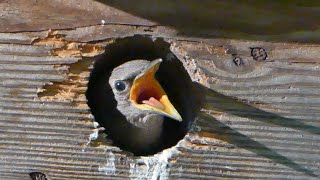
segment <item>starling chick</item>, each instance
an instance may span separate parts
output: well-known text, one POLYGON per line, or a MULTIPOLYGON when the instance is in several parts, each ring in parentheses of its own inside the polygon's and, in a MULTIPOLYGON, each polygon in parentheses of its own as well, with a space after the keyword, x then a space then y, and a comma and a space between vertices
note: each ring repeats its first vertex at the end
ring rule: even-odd
POLYGON ((116 100, 116 109, 122 114, 125 121, 118 118, 113 119, 111 135, 116 142, 123 145, 134 152, 145 152, 157 146, 161 143, 161 135, 164 121, 176 120, 181 122, 182 118, 170 101, 166 93, 156 78, 155 75, 162 61, 161 59, 151 61, 143 60, 135 60, 127 62, 115 68, 112 72, 108 82, 114 95, 114 99, 116 100))

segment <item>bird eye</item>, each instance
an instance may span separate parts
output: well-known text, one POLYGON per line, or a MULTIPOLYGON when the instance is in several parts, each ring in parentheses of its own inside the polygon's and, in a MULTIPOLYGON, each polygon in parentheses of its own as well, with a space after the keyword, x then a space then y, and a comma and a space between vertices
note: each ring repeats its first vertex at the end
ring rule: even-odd
POLYGON ((115 89, 118 91, 124 91, 126 89, 126 85, 123 81, 119 80, 118 79, 115 83, 115 89))

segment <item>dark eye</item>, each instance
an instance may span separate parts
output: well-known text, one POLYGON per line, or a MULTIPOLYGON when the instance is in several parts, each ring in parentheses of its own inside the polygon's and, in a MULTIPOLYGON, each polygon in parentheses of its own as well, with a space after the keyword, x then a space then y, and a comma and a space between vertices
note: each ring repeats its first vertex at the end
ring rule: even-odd
POLYGON ((119 80, 118 79, 115 83, 115 85, 114 85, 116 90, 119 91, 124 91, 126 89, 126 85, 123 81, 119 80))

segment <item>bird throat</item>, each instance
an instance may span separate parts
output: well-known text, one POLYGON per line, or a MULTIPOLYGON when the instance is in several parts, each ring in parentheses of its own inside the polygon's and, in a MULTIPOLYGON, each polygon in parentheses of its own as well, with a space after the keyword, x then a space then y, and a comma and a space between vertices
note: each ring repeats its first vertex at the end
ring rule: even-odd
POLYGON ((143 147, 147 145, 149 146, 158 142, 160 137, 161 137, 162 130, 164 117, 159 115, 150 115, 152 116, 148 116, 144 117, 142 121, 144 121, 146 122, 143 122, 144 126, 143 128, 138 128, 139 130, 135 133, 135 137, 134 140, 131 141, 134 142, 135 146, 139 146, 143 147))

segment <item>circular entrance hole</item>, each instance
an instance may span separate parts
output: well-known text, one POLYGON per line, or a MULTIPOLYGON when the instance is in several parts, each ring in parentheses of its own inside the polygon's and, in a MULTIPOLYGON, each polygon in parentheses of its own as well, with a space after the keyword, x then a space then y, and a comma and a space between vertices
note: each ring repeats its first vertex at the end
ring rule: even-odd
POLYGON ((90 76, 88 87, 86 95, 90 109, 96 120, 100 125, 105 128, 105 133, 108 139, 112 140, 113 144, 121 149, 132 153, 137 156, 144 155, 152 155, 172 146, 176 145, 178 141, 182 139, 188 131, 193 121, 197 110, 196 103, 196 95, 194 92, 194 86, 191 79, 180 60, 170 51, 170 44, 162 39, 153 39, 148 36, 136 36, 119 39, 112 44, 107 46, 105 53, 97 58, 90 76), (163 60, 155 76, 168 96, 172 104, 184 120, 180 122, 166 118, 163 122, 161 135, 157 142, 143 148, 137 148, 129 141, 133 138, 149 138, 138 136, 139 128, 128 122, 125 116, 116 108, 118 103, 115 99, 115 95, 113 92, 109 83, 109 79, 113 69, 128 61, 137 60, 146 60, 151 61, 160 58, 163 60))

